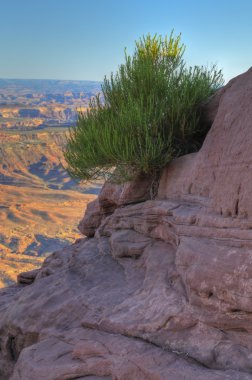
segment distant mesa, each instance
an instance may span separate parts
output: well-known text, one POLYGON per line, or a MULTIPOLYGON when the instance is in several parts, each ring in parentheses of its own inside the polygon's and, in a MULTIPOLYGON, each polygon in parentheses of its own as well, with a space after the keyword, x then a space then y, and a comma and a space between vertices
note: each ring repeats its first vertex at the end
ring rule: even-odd
POLYGON ((41 116, 40 111, 37 109, 20 109, 19 112, 19 116, 22 117, 31 117, 29 118, 37 117, 41 116))
POLYGON ((39 128, 44 125, 70 125, 76 122, 77 114, 77 110, 85 111, 89 106, 89 102, 91 98, 100 92, 100 83, 89 81, 69 81, 47 80, 28 80, 6 79, 0 79, 0 130, 12 129, 16 128, 21 129, 39 128))

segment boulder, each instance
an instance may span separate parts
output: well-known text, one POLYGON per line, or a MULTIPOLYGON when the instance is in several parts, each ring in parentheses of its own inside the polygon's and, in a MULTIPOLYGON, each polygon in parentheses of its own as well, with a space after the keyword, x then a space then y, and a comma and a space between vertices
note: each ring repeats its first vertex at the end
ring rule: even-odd
POLYGON ((107 216, 113 213, 116 208, 130 204, 142 202, 150 199, 152 185, 154 178, 148 176, 140 175, 133 180, 133 181, 120 184, 113 183, 109 181, 105 182, 97 199, 89 203, 87 207, 83 218, 80 222, 78 226, 79 229, 82 234, 88 237, 93 237, 102 220, 107 216))
POLYGON ((20 284, 29 284, 33 283, 36 277, 39 272, 39 269, 35 269, 33 270, 19 273, 17 277, 17 282, 20 284))
POLYGON ((101 209, 105 214, 113 212, 117 207, 126 205, 145 201, 151 197, 151 187, 153 180, 154 180, 152 176, 138 175, 133 181, 127 182, 123 184, 115 184, 110 182, 106 182, 103 187, 99 196, 99 201, 101 209))
POLYGON ((86 208, 84 217, 83 218, 80 222, 78 226, 79 231, 84 235, 88 237, 93 237, 97 228, 98 228, 100 224, 102 219, 102 215, 101 208, 99 203, 99 199, 95 199, 95 200, 89 203, 86 208))

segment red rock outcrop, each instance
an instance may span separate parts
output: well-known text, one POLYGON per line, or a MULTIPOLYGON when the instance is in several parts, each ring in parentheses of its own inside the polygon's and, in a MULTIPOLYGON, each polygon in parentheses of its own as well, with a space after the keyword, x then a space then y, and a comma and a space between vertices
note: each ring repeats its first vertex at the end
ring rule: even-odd
MULTIPOLYGON (((66 379, 109 380, 202 380, 252 380, 252 209, 250 198, 252 191, 251 159, 252 135, 252 69, 234 79, 217 94, 218 99, 211 99, 211 115, 216 115, 210 131, 200 151, 173 161, 162 173, 157 197, 153 200, 119 202, 122 192, 110 185, 106 197, 114 201, 101 203, 102 196, 91 206, 81 224, 92 238, 79 240, 70 248, 56 252, 47 258, 39 272, 20 275, 21 282, 33 284, 4 288, 0 294, 0 373, 1 379, 22 380, 62 380, 66 379)), ((142 193, 150 193, 148 183, 142 193)))
POLYGON ((86 210, 83 218, 80 222, 78 226, 81 233, 88 237, 93 237, 102 220, 114 212, 116 208, 127 205, 145 201, 151 198, 151 191, 154 178, 150 176, 145 176, 141 175, 134 179, 133 181, 122 184, 117 184, 107 181, 103 186, 97 199, 89 203, 86 210))

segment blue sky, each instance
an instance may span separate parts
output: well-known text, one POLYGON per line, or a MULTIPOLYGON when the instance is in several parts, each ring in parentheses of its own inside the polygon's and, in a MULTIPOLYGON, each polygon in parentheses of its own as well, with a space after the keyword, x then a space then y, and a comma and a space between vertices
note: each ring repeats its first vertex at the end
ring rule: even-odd
POLYGON ((124 48, 127 47, 129 52, 133 51, 134 41, 144 34, 148 33, 169 34, 174 27, 175 34, 182 33, 182 39, 186 46, 185 58, 190 65, 198 64, 209 65, 216 62, 222 70, 226 81, 246 70, 252 65, 252 50, 251 46, 252 38, 252 0, 246 0, 133 0, 0 0, 0 13, 1 17, 0 26, 0 78, 78 79, 93 80, 101 80, 112 71, 116 70, 118 64, 123 62, 124 48))

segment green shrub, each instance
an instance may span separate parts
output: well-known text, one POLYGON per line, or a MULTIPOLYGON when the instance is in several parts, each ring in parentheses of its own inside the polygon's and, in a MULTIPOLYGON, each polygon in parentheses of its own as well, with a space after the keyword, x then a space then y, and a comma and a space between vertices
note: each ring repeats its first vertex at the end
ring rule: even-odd
POLYGON ((172 32, 169 37, 154 36, 148 35, 136 42, 135 50, 132 57, 125 52, 125 63, 119 66, 117 73, 108 79, 105 77, 102 87, 102 101, 99 96, 91 101, 89 110, 86 114, 80 113, 78 118, 77 125, 70 130, 65 151, 65 156, 69 173, 74 177, 86 180, 96 179, 101 176, 109 177, 116 166, 117 180, 125 181, 140 173, 149 174, 156 173, 172 159, 181 155, 197 150, 206 132, 199 124, 199 107, 222 83, 222 74, 214 66, 209 69, 202 67, 187 68, 182 58, 185 48, 180 39, 180 35, 175 37, 172 32))

